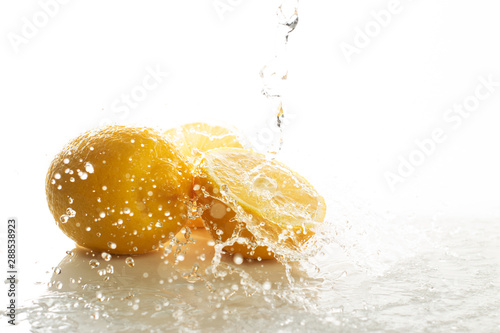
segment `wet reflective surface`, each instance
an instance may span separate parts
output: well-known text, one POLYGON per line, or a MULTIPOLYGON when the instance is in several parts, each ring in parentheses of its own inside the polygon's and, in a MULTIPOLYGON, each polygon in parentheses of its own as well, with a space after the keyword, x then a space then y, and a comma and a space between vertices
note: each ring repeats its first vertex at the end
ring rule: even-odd
MULTIPOLYGON (((321 241, 325 241, 323 250, 307 261, 291 263, 288 268, 277 261, 247 261, 237 256, 223 255, 217 271, 209 267, 215 250, 206 230, 193 231, 190 242, 183 240, 182 234, 176 235, 180 242, 187 243, 140 256, 109 256, 79 248, 61 254, 61 259, 53 258, 54 264, 49 273, 34 278, 38 293, 23 301, 18 329, 45 332, 64 330, 79 332, 130 332, 144 330, 155 332, 177 332, 236 331, 329 332, 333 331, 356 332, 392 331, 433 332, 468 331, 491 332, 500 329, 500 261, 498 257, 500 240, 500 225, 498 221, 451 220, 430 222, 423 221, 379 223, 377 227, 370 224, 348 223, 329 226, 337 236, 326 241, 333 233, 325 233, 321 241)), ((34 265, 33 271, 48 268, 34 265)), ((21 284, 21 290, 27 290, 29 286, 21 284)))

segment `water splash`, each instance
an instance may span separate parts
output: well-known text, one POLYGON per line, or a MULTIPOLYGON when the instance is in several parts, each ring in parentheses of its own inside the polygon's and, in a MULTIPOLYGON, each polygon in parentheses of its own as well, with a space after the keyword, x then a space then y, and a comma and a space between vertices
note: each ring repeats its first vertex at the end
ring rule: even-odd
POLYGON ((283 144, 283 122, 286 114, 283 105, 283 86, 288 77, 287 52, 287 46, 290 34, 294 31, 299 21, 298 12, 299 0, 282 0, 276 11, 277 20, 276 41, 275 40, 276 50, 274 56, 270 62, 263 66, 259 74, 262 79, 263 86, 262 93, 266 98, 270 108, 276 118, 276 125, 279 130, 279 135, 271 137, 266 151, 266 155, 272 158, 279 153, 283 144))
POLYGON ((186 242, 186 233, 178 234, 176 242, 183 243, 184 259, 175 264, 176 245, 166 256, 162 250, 135 257, 134 268, 129 267, 122 256, 114 256, 107 262, 106 275, 90 268, 88 263, 98 255, 76 247, 56 266, 62 270, 53 270, 48 291, 20 307, 18 318, 35 332, 54 331, 62 329, 69 331, 233 331, 238 326, 244 331, 316 331, 320 332, 341 331, 349 332, 398 331, 426 332, 431 328, 437 332, 471 331, 480 326, 487 331, 496 331, 499 323, 496 315, 499 304, 498 261, 499 224, 476 222, 468 225, 455 220, 441 221, 439 228, 419 221, 410 224, 421 229, 412 231, 402 223, 390 229, 383 219, 336 208, 334 217, 350 215, 350 223, 331 224, 319 235, 323 248, 307 260, 290 263, 288 268, 273 260, 262 262, 244 259, 221 253, 217 277, 210 272, 211 261, 217 249, 206 230, 199 230, 187 235, 194 240, 186 242), (422 229, 434 242, 415 241, 422 237, 422 229), (393 258, 383 253, 396 251, 393 258), (411 247, 405 244, 415 239, 411 247), (377 270, 378 265, 383 266, 384 271, 377 270))

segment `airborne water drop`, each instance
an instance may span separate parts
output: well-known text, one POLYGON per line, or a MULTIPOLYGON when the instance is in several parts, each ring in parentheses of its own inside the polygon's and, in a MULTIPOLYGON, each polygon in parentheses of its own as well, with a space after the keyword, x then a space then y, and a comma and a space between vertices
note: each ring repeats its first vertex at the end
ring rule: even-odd
POLYGON ((125 262, 128 266, 133 267, 134 267, 135 263, 133 258, 131 257, 127 257, 125 260, 125 262))

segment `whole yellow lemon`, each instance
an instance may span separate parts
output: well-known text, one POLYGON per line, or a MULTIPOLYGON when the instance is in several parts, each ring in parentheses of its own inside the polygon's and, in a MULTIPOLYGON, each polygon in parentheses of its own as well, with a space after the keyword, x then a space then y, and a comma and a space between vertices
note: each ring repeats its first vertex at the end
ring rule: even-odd
POLYGON ((46 194, 49 207, 60 229, 78 244, 89 249, 117 254, 137 254, 152 251, 175 234, 186 224, 191 200, 193 178, 191 169, 182 156, 168 139, 160 132, 150 128, 115 126, 109 126, 85 132, 67 144, 51 163, 46 179, 46 194))

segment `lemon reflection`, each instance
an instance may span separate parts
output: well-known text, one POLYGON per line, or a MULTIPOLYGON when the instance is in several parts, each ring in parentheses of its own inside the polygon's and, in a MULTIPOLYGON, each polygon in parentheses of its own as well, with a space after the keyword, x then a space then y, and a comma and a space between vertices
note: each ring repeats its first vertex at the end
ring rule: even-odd
POLYGON ((78 247, 69 252, 54 270, 49 285, 52 297, 57 297, 59 306, 65 303, 65 313, 83 325, 88 317, 98 320, 125 319, 144 324, 144 318, 149 318, 147 324, 157 327, 165 324, 166 320, 180 324, 193 311, 203 316, 194 318, 197 327, 202 323, 211 326, 209 322, 223 318, 228 311, 236 311, 251 312, 257 306, 262 306, 263 302, 278 305, 283 301, 276 291, 286 289, 288 279, 285 267, 275 260, 258 261, 246 260, 237 255, 223 255, 219 266, 214 270, 211 264, 215 252, 212 239, 205 229, 193 231, 188 242, 181 233, 177 235, 179 244, 162 248, 158 251, 137 256, 113 255, 95 252, 78 247))
POLYGON ((95 332, 110 331, 130 332, 147 331, 161 332, 172 331, 219 331, 230 321, 241 324, 250 320, 273 321, 279 313, 283 320, 304 311, 304 306, 313 295, 307 288, 297 288, 297 284, 290 284, 288 280, 304 281, 303 287, 311 280, 291 270, 292 274, 286 274, 286 267, 275 260, 251 261, 238 256, 223 255, 216 269, 211 266, 215 253, 213 242, 208 232, 204 229, 188 234, 178 234, 172 246, 167 246, 155 252, 136 256, 112 255, 94 252, 78 247, 69 252, 54 269, 47 292, 32 301, 32 305, 22 308, 21 313, 33 328, 41 328, 45 331, 95 332), (277 313, 268 309, 282 309, 277 313))
POLYGON ((98 289, 102 290, 111 289, 138 289, 142 288, 162 290, 170 289, 170 286, 184 285, 187 281, 182 277, 190 271, 195 263, 204 269, 209 266, 211 257, 213 257, 213 247, 209 245, 210 239, 205 231, 197 231, 195 243, 189 243, 184 246, 174 246, 170 253, 166 255, 164 249, 146 254, 134 256, 122 255, 113 255, 92 251, 78 246, 67 254, 55 269, 49 285, 49 290, 58 291, 73 291, 86 292, 98 289), (175 257, 176 253, 178 258, 177 263, 175 257), (175 249, 179 249, 177 254, 175 249))

